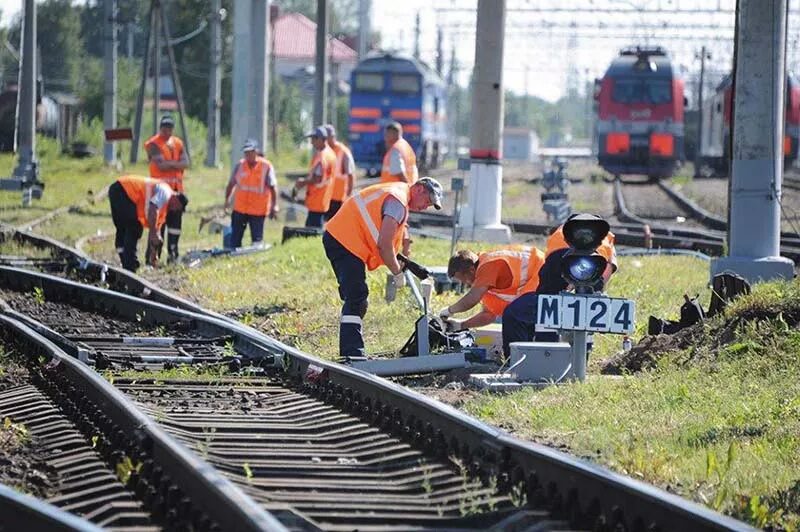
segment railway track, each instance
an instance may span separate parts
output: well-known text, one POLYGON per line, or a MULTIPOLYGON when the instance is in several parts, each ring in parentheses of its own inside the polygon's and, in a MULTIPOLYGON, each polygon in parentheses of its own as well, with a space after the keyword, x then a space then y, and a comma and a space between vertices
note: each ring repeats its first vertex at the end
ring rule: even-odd
MULTIPOLYGON (((169 437, 119 392, 83 364, 4 311, 0 318, 0 339, 4 353, 15 352, 28 371, 25 377, 1 388, 0 395, 0 416, 7 427, 16 427, 25 434, 25 441, 36 447, 36 456, 46 464, 53 492, 47 499, 48 505, 29 502, 25 514, 0 513, 0 529, 22 530, 49 518, 55 524, 35 530, 68 529, 91 530, 90 522, 107 530, 151 531, 166 529, 227 530, 261 530, 278 524, 271 515, 254 504, 216 471, 206 467, 169 437), (51 505, 71 515, 53 514, 51 505), (73 529, 74 518, 85 520, 73 529)), ((18 507, 10 497, 0 496, 0 508, 18 507)))
MULTIPOLYGON (((187 341, 224 337, 244 367, 244 375, 189 380, 136 377, 107 370, 117 389, 138 406, 141 415, 210 464, 250 498, 289 528, 309 530, 432 529, 488 529, 531 530, 577 528, 608 529, 712 530, 743 529, 745 525, 674 496, 548 448, 521 441, 450 408, 384 380, 344 366, 324 362, 235 323, 44 274, 10 267, 0 267, 0 287, 13 310, 4 309, 3 320, 23 320, 47 333, 67 353, 79 357, 80 342, 67 338, 71 326, 58 323, 59 313, 28 302, 32 298, 105 317, 91 324, 91 334, 108 339, 128 335, 159 337, 177 330, 187 341)), ((144 467, 139 477, 152 481, 166 472, 144 467)), ((97 344, 83 346, 85 359, 97 360, 97 344)), ((128 344, 133 353, 139 344, 128 344)))

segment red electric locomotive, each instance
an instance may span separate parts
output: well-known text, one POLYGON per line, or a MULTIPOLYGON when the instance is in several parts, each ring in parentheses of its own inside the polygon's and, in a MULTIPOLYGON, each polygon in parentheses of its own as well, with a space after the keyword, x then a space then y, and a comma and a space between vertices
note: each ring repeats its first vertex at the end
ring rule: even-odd
POLYGON ((684 158, 684 83, 674 69, 666 52, 660 47, 651 48, 635 47, 621 50, 619 56, 614 59, 602 79, 596 82, 598 154, 598 161, 601 167, 613 175, 638 174, 658 178, 671 176, 684 158))
MULTIPOLYGON (((732 77, 729 75, 717 86, 713 95, 703 102, 703 116, 701 138, 701 161, 704 166, 718 175, 728 175, 730 127, 733 102, 733 88, 732 77)), ((798 158, 798 149, 800 145, 800 83, 793 75, 788 75, 785 97, 785 122, 783 144, 784 162, 787 166, 795 162, 798 158)))

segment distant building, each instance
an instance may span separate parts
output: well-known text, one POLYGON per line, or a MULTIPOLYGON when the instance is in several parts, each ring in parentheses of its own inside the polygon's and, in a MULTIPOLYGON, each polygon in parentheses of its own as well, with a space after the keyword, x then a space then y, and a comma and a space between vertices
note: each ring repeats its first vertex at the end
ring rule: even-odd
POLYGON ((503 158, 507 160, 512 160, 534 162, 538 161, 539 140, 538 136, 534 130, 528 128, 508 127, 503 130, 503 158))
MULTIPOLYGON (((305 75, 313 79, 316 56, 316 23, 299 13, 285 13, 278 16, 272 23, 272 42, 276 74, 287 79, 296 79, 300 76, 305 75)), ((349 80, 350 73, 357 63, 357 52, 338 39, 329 36, 328 44, 329 66, 329 75, 336 81, 349 80)))

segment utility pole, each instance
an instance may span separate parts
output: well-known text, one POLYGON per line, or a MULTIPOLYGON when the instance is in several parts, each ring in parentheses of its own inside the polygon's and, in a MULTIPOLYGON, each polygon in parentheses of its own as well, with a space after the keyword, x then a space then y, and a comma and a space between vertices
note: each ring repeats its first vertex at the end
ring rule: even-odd
POLYGON ((32 199, 41 197, 43 185, 39 180, 38 162, 35 155, 36 145, 35 129, 36 125, 37 73, 37 33, 36 6, 34 0, 24 0, 24 16, 21 37, 20 64, 18 81, 17 110, 17 121, 15 133, 15 146, 18 157, 18 163, 11 178, 0 180, 0 190, 22 190, 22 207, 30 206, 32 199))
POLYGON ((794 272, 793 261, 780 256, 781 185, 782 181, 784 108, 786 83, 786 27, 788 0, 740 0, 737 4, 737 21, 738 27, 735 56, 732 150, 728 233, 729 255, 712 261, 711 270, 712 275, 727 271, 735 272, 751 282, 777 278, 792 279, 794 272))
POLYGON ((268 138, 267 130, 269 86, 269 75, 270 25, 269 0, 252 0, 251 30, 250 35, 252 48, 251 52, 253 83, 252 87, 254 100, 253 104, 249 137, 254 139, 265 152, 268 138))
MULTIPOLYGON (((104 86, 104 130, 117 129, 117 61, 118 57, 117 44, 117 18, 118 12, 117 0, 104 0, 104 69, 105 73, 104 86)), ((114 143, 107 140, 104 144, 104 162, 108 165, 115 163, 116 159, 114 143)))
POLYGON ((232 87, 232 132, 231 161, 233 165, 240 157, 242 145, 247 138, 255 140, 263 150, 267 139, 266 123, 267 117, 268 89, 269 23, 268 0, 237 0, 234 5, 234 53, 232 87))
POLYGON ((370 47, 370 35, 371 31, 370 22, 371 22, 370 13, 371 4, 370 0, 359 0, 359 19, 358 54, 358 59, 361 60, 368 54, 370 47))
POLYGON ((704 116, 703 118, 704 106, 703 100, 704 96, 704 85, 705 59, 711 59, 711 55, 703 45, 699 56, 700 62, 700 72, 698 90, 698 112, 696 144, 695 150, 694 167, 694 177, 701 177, 702 155, 703 124, 704 116))
POLYGON ((153 40, 153 107, 152 111, 153 117, 153 124, 152 135, 158 133, 159 129, 160 92, 161 58, 160 27, 160 10, 161 12, 160 0, 153 1, 153 9, 156 15, 153 21, 154 26, 152 30, 153 40))
POLYGON ((420 59, 420 45, 421 23, 420 14, 418 10, 415 17, 414 42, 414 58, 418 60, 420 59))
POLYGON ((272 108, 269 121, 270 127, 270 141, 271 148, 274 152, 278 152, 278 132, 279 110, 279 100, 278 93, 280 89, 277 82, 276 71, 276 53, 275 46, 276 38, 275 23, 279 13, 279 7, 273 3, 270 6, 270 65, 269 72, 270 86, 274 88, 270 102, 272 108))
POLYGON ((325 82, 328 76, 328 65, 326 29, 327 29, 327 0, 317 0, 317 10, 316 51, 315 76, 315 97, 313 119, 314 117, 314 127, 326 123, 326 105, 327 95, 325 82))
POLYGON ((443 37, 443 31, 440 25, 437 29, 436 59, 436 71, 440 78, 443 77, 444 65, 443 37))
POLYGON ((222 39, 221 34, 222 13, 221 0, 211 0, 211 39, 209 88, 207 130, 207 142, 205 166, 210 167, 217 167, 219 163, 219 149, 218 140, 220 136, 221 78, 222 39))
POLYGON ((470 156, 471 161, 468 196, 468 205, 461 210, 460 222, 465 231, 464 238, 471 240, 484 240, 496 242, 510 242, 510 228, 500 223, 502 200, 502 141, 504 97, 502 77, 506 0, 479 0, 477 14, 476 49, 472 91, 470 156))

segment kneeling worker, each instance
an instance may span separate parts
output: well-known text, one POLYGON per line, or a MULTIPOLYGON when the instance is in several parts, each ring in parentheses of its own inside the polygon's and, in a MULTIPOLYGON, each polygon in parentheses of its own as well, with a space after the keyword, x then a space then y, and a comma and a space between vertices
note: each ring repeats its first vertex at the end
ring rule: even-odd
POLYGON ((502 315, 504 310, 510 303, 523 294, 536 291, 539 281, 539 270, 544 262, 544 253, 533 247, 518 246, 484 253, 479 255, 469 250, 461 250, 448 261, 448 276, 470 287, 469 291, 456 302, 440 311, 438 316, 447 321, 448 328, 458 329, 480 327, 494 322, 497 317, 502 315), (450 319, 451 315, 463 312, 475 307, 478 303, 482 303, 482 310, 464 321, 450 319))
POLYGON ((339 355, 344 359, 365 356, 362 332, 362 320, 367 311, 369 290, 366 281, 366 270, 374 270, 384 264, 393 275, 397 286, 403 286, 405 280, 402 267, 396 256, 402 245, 407 249, 408 241, 406 228, 409 211, 422 211, 431 206, 441 210, 442 187, 435 179, 425 177, 410 186, 406 183, 383 183, 367 187, 346 200, 337 214, 326 224, 323 236, 323 245, 336 276, 343 305, 340 321, 339 355))
POLYGON ((116 229, 115 245, 124 269, 135 272, 140 265, 137 256, 137 243, 143 232, 144 227, 148 227, 148 261, 154 265, 157 250, 161 247, 163 241, 160 230, 167 218, 167 212, 182 213, 188 201, 184 194, 176 192, 167 184, 157 179, 134 176, 123 176, 110 186, 108 195, 111 209, 112 219, 116 229))
POLYGON ((264 223, 267 215, 272 219, 276 218, 279 211, 277 200, 277 184, 274 168, 269 160, 258 155, 258 147, 256 142, 252 140, 247 140, 243 147, 244 158, 237 163, 233 170, 225 192, 225 203, 227 207, 233 190, 233 208, 231 216, 231 247, 238 248, 242 246, 242 241, 246 225, 250 227, 252 244, 260 243, 263 239, 264 223))
MULTIPOLYGON (((509 345, 513 342, 528 342, 533 340, 535 335, 538 341, 557 341, 557 335, 553 333, 545 333, 545 335, 536 335, 535 329, 539 294, 557 294, 570 288, 562 275, 563 258, 570 248, 564 237, 562 224, 548 237, 545 262, 539 271, 539 283, 536 291, 522 296, 507 306, 503 314, 503 348, 506 356, 510 356, 509 345)), ((607 264, 596 291, 602 291, 611 276, 617 269, 617 264, 614 234, 610 230, 596 251, 606 259, 607 264)), ((583 218, 590 217, 601 220, 597 215, 576 214, 569 217, 566 223, 578 216, 583 218)))

